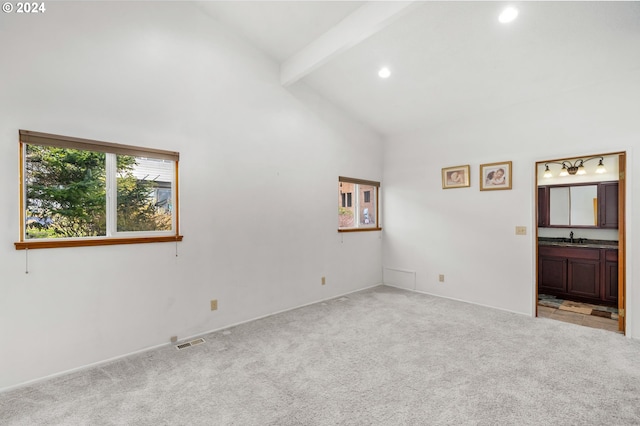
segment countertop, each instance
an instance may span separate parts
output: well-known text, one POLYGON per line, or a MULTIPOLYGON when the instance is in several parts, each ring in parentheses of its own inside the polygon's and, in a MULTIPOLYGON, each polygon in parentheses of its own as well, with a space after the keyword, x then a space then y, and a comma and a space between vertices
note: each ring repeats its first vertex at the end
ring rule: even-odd
POLYGON ((539 245, 550 246, 568 247, 589 248, 618 249, 618 241, 602 240, 578 238, 574 238, 572 243, 568 238, 561 238, 539 237, 538 242, 539 245))

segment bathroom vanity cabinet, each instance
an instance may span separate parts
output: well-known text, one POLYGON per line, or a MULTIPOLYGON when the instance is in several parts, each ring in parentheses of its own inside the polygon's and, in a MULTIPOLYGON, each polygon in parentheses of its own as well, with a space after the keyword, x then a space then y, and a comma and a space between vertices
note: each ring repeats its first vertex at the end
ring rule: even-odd
POLYGON ((618 253, 617 248, 602 247, 598 248, 573 245, 558 246, 554 245, 539 245, 538 254, 538 292, 555 296, 593 303, 616 305, 618 297, 618 253))

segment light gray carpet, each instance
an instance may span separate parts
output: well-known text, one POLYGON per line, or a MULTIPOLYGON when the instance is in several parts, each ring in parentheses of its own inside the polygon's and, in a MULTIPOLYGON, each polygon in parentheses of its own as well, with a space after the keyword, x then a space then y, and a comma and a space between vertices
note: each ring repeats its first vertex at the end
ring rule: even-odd
POLYGON ((614 333, 541 318, 537 319, 383 286, 310 306, 204 336, 207 342, 179 352, 172 346, 137 355, 107 365, 0 394, 0 425, 13 425, 381 425, 640 425, 640 343, 614 333))

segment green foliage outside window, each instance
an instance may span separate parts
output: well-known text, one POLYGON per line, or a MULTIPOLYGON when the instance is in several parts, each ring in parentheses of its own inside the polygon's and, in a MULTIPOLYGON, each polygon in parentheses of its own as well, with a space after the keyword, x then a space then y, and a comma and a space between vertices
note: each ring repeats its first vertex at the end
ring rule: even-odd
MULTIPOLYGON (((26 152, 26 238, 64 238, 105 236, 107 232, 106 173, 106 154, 101 152, 27 144, 26 152)), ((117 155, 117 231, 154 231, 171 229, 171 213, 157 208, 153 194, 155 182, 137 178, 132 174, 137 162, 135 156, 117 155)))

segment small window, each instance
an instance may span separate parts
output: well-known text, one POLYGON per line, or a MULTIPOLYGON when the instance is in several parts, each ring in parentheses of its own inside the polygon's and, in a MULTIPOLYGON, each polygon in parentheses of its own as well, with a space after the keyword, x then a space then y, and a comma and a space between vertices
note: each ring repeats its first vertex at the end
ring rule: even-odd
POLYGON ((16 245, 16 249, 98 245, 169 241, 180 241, 176 212, 177 200, 176 186, 179 154, 174 152, 135 147, 20 130, 20 137, 22 165, 21 192, 22 218, 21 223, 20 240, 16 245))
POLYGON ((380 183, 379 182, 343 177, 339 177, 339 193, 338 232, 357 231, 380 230, 378 219, 378 200, 380 183))

